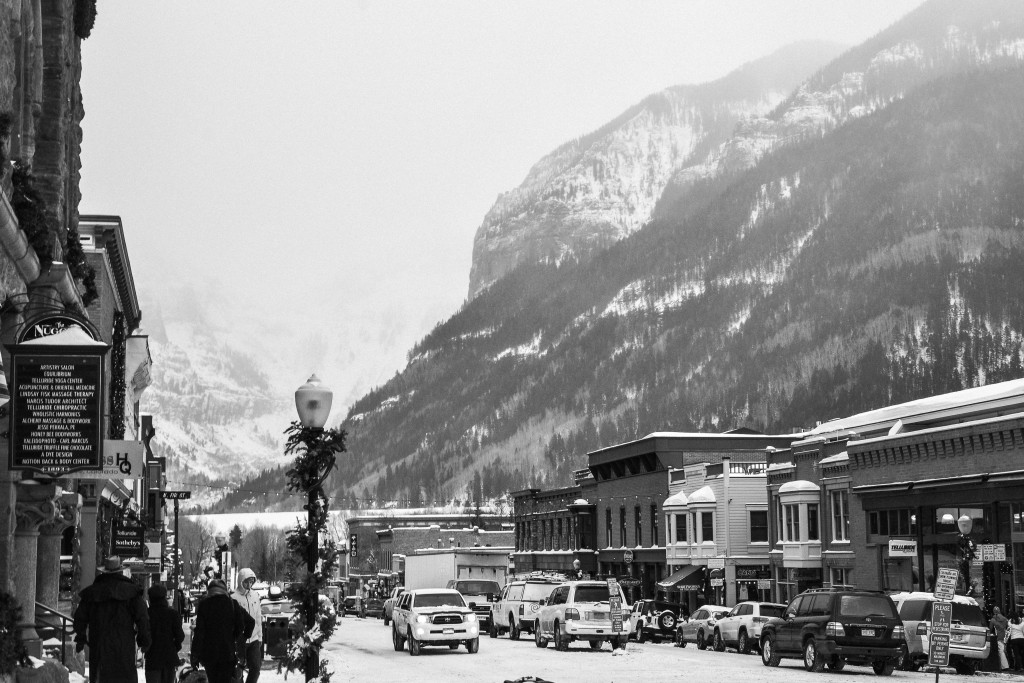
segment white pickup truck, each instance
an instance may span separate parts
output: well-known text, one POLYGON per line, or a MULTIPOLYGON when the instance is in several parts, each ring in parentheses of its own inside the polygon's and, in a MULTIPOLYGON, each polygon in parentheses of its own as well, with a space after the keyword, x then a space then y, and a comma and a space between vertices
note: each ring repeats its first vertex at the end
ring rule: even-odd
POLYGON ((459 591, 448 589, 418 589, 405 591, 398 599, 392 614, 392 638, 395 651, 402 651, 407 640, 410 656, 419 656, 422 646, 447 646, 451 649, 457 649, 460 644, 465 645, 469 653, 478 653, 480 628, 477 616, 467 605, 459 591))

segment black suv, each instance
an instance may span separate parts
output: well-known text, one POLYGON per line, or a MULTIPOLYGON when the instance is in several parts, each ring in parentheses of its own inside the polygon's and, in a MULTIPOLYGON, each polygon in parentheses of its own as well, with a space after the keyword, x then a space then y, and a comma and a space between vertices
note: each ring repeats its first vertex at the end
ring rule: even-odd
POLYGON ((783 618, 772 618, 763 627, 760 641, 762 660, 765 666, 778 666, 783 657, 802 658, 806 670, 818 672, 827 667, 835 672, 841 670, 847 662, 855 664, 870 664, 878 675, 891 676, 905 642, 904 628, 893 601, 884 592, 852 589, 813 589, 800 594, 786 607, 783 618))

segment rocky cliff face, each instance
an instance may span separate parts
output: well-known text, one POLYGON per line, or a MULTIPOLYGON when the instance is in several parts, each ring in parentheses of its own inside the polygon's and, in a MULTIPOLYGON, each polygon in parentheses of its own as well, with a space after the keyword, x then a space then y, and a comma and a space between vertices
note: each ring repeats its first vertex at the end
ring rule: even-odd
MULTIPOLYGON (((706 163, 707 154, 721 147, 741 121, 765 116, 805 77, 838 52, 837 45, 809 43, 788 47, 767 58, 748 64, 716 82, 694 86, 677 86, 651 96, 596 131, 565 144, 537 162, 520 186, 501 195, 486 215, 475 236, 469 294, 471 298, 523 261, 554 260, 593 253, 636 231, 651 218, 654 208, 669 182, 683 172, 706 163)), ((756 145, 750 150, 735 145, 720 155, 722 165, 732 157, 741 156, 740 164, 748 164, 762 150, 756 145)))

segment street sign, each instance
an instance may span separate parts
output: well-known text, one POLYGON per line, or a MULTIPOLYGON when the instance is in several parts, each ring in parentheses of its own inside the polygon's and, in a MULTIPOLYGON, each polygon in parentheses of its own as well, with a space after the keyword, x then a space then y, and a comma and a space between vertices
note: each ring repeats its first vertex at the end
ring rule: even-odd
POLYGON ((951 626, 952 603, 948 602, 934 602, 932 605, 931 622, 931 632, 936 633, 949 633, 951 626))
POLYGON ((609 593, 609 606, 613 632, 623 632, 623 619, 620 590, 617 581, 611 577, 607 582, 609 593))
POLYGON ((949 660, 949 651, 950 633, 932 633, 929 637, 930 641, 928 662, 929 666, 942 667, 948 666, 949 660))
POLYGON ((623 555, 623 559, 626 564, 631 564, 634 558, 632 550, 626 550, 623 555))
POLYGON ((709 580, 712 587, 720 587, 724 585, 724 578, 713 578, 709 580))
POLYGON ((161 497, 165 500, 185 500, 191 498, 191 491, 161 491, 161 497))
POLYGON ((934 592, 935 598, 939 600, 951 601, 955 594, 956 585, 959 578, 959 573, 957 569, 953 568, 939 568, 938 576, 936 580, 934 592))

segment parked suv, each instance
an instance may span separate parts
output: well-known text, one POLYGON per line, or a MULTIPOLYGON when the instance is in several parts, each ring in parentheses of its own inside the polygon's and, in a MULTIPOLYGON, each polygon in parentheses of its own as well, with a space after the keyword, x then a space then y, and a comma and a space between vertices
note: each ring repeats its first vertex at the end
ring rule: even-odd
POLYGON ((384 625, 388 626, 392 618, 394 607, 397 602, 399 596, 405 591, 404 587, 399 586, 392 589, 391 595, 383 602, 383 617, 384 625))
POLYGON ((420 589, 405 591, 399 598, 393 610, 392 639, 395 651, 401 651, 408 640, 410 656, 419 656, 422 646, 433 645, 445 645, 455 650, 463 643, 471 654, 479 652, 479 625, 476 614, 467 606, 463 597, 458 591, 447 589, 420 589))
MULTIPOLYGON (((976 671, 980 663, 988 657, 990 648, 987 623, 981 608, 973 598, 957 595, 952 600, 949 652, 949 664, 955 668, 958 674, 971 675, 976 671)), ((906 644, 900 668, 910 671, 915 671, 928 662, 932 605, 935 601, 934 594, 926 592, 902 592, 891 595, 906 629, 906 644)))
POLYGON ((706 604, 701 606, 686 619, 678 622, 675 631, 674 642, 677 647, 685 647, 688 642, 694 642, 699 650, 706 650, 713 642, 715 622, 729 613, 730 608, 720 605, 706 604))
POLYGON ((597 581, 571 581, 555 587, 548 598, 542 601, 534 632, 536 646, 544 649, 552 638, 557 650, 567 650, 570 643, 576 640, 586 640, 594 651, 599 649, 604 641, 610 641, 613 648, 624 647, 628 638, 630 611, 620 586, 618 590, 622 612, 622 631, 613 630, 609 599, 610 595, 608 583, 597 581))
POLYGON ((552 590, 559 582, 541 579, 514 580, 505 586, 496 602, 491 606, 491 621, 490 636, 494 637, 507 632, 511 640, 518 640, 522 632, 532 633, 536 616, 540 608, 539 604, 540 600, 549 596, 552 590))
POLYGON ((778 603, 747 601, 736 604, 727 616, 717 620, 714 626, 714 650, 722 651, 729 647, 735 647, 740 654, 749 654, 752 646, 756 648, 759 642, 763 625, 771 618, 782 618, 786 605, 778 603))
POLYGON ((904 628, 892 599, 883 592, 852 589, 813 589, 800 594, 786 607, 784 618, 771 618, 763 627, 760 642, 762 663, 766 666, 777 667, 783 657, 802 658, 805 670, 818 672, 826 667, 839 672, 847 663, 871 665, 877 675, 892 675, 905 643, 904 628))
POLYGON ((674 636, 674 628, 677 622, 675 615, 670 611, 660 609, 658 603, 649 599, 642 599, 634 603, 631 617, 633 624, 633 630, 631 634, 638 642, 642 643, 648 640, 657 642, 663 639, 672 640, 674 636))

